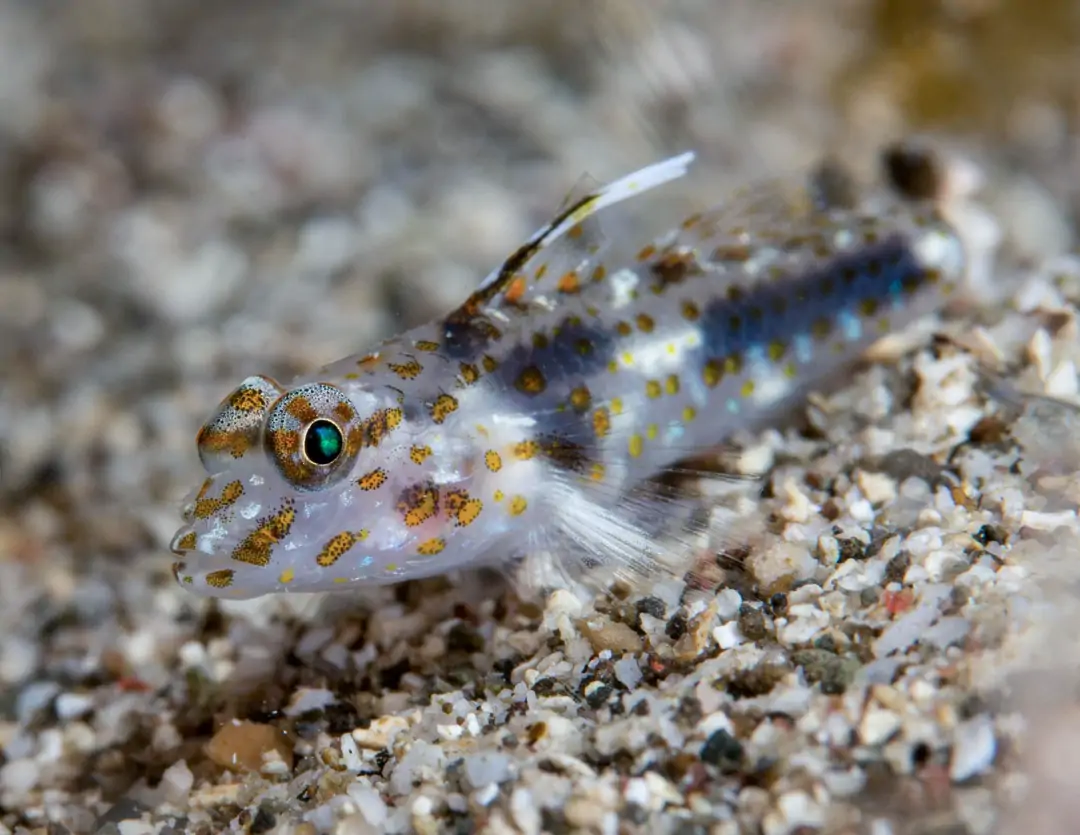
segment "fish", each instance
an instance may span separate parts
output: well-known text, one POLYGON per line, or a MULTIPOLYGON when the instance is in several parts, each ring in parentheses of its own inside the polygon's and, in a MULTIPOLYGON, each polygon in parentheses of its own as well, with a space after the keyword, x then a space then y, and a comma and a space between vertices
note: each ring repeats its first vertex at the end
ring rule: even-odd
POLYGON ((964 243, 933 202, 888 193, 859 196, 827 176, 786 177, 751 185, 647 238, 604 220, 623 207, 640 206, 653 191, 686 175, 695 155, 686 152, 643 168, 572 200, 487 276, 451 313, 283 385, 268 376, 250 376, 225 398, 197 434, 197 449, 208 477, 182 504, 183 524, 172 539, 175 579, 197 595, 240 599, 278 593, 347 590, 508 563, 536 553, 552 554, 572 573, 607 567, 618 576, 650 576, 677 563, 679 539, 656 534, 688 507, 689 496, 661 478, 700 452, 723 447, 738 432, 765 428, 789 416, 812 390, 854 366, 871 343, 943 307, 964 278, 964 243))

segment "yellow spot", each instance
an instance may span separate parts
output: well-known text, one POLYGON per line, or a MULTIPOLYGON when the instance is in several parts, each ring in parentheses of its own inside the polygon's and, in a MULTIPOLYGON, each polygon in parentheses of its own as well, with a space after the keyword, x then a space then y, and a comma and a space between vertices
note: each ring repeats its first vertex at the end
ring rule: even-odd
POLYGON ((295 572, 294 568, 290 567, 282 571, 279 576, 278 582, 282 584, 287 584, 292 582, 295 577, 295 572))
POLYGON ((316 560, 317 564, 322 567, 332 566, 341 556, 348 552, 359 539, 358 535, 348 530, 337 534, 326 542, 316 560))
POLYGON ((191 531, 180 538, 176 546, 178 550, 185 551, 193 550, 197 544, 197 537, 195 532, 191 531))
POLYGON ((724 359, 724 373, 728 375, 732 375, 740 373, 742 369, 742 357, 738 354, 734 354, 724 359))
POLYGON ((388 367, 392 372, 402 379, 411 380, 419 376, 423 369, 420 363, 414 360, 401 364, 389 363, 388 367))
POLYGON ((627 322, 621 321, 616 324, 616 332, 621 336, 630 336, 633 332, 633 327, 627 322))
POLYGON ((470 385, 474 383, 479 379, 480 373, 475 365, 468 363, 461 363, 459 367, 460 376, 465 385, 470 385))
POLYGON ((388 477, 387 470, 378 468, 365 474, 356 480, 356 484, 361 490, 368 491, 376 490, 384 484, 388 477))
POLYGON ((504 499, 505 495, 501 489, 496 489, 493 495, 493 501, 500 502, 504 499))
POLYGON ((696 411, 694 407, 690 406, 685 406, 682 412, 682 418, 684 422, 689 422, 693 420, 696 416, 696 411))
POLYGON ((423 464, 426 459, 432 454, 432 450, 430 446, 413 445, 410 450, 410 457, 413 462, 418 465, 423 464))
POLYGON ((599 264, 593 269, 592 276, 592 281, 596 282, 600 282, 604 280, 606 276, 606 268, 603 264, 599 264))
POLYGON ((753 380, 746 380, 743 384, 741 388, 740 392, 743 397, 748 397, 752 395, 754 391, 755 387, 753 380))
POLYGON ((702 371, 703 381, 709 388, 713 388, 717 386, 723 377, 723 370, 720 363, 714 359, 709 359, 704 364, 702 371))
POLYGON ((428 352, 439 351, 439 343, 425 340, 421 340, 414 343, 417 350, 428 352))
POLYGON ((543 350, 549 347, 550 341, 547 335, 541 332, 533 333, 532 342, 534 349, 539 350, 543 350))
POLYGON ((480 514, 483 506, 481 500, 474 498, 470 498, 464 502, 458 510, 456 516, 456 522, 458 526, 469 526, 480 514))
POLYGON ((518 516, 524 513, 527 508, 527 501, 525 497, 520 495, 515 495, 510 501, 508 510, 511 515, 518 516))
POLYGON ((536 395, 542 393, 546 387, 546 380, 543 374, 536 365, 531 365, 522 370, 516 381, 515 386, 521 392, 532 395, 536 395))
POLYGON ((628 446, 628 451, 631 457, 636 458, 642 454, 643 448, 643 437, 639 434, 636 433, 630 436, 628 446))
POLYGON ((608 371, 613 374, 617 372, 619 367, 617 361, 611 360, 608 364, 608 371))
POLYGON ((433 421, 438 424, 442 424, 449 415, 458 409, 458 404, 457 399, 447 394, 442 394, 431 404, 430 413, 433 421))
POLYGON ((656 325, 653 318, 643 313, 636 317, 637 328, 644 333, 651 333, 656 325))
POLYGON ((193 513, 196 518, 205 519, 231 506, 243 495, 244 490, 242 482, 236 480, 224 485, 220 498, 200 498, 196 500, 193 513))
POLYGON ((478 434, 485 439, 489 437, 489 431, 485 425, 481 424, 476 424, 475 429, 478 434))
POLYGON ((609 434, 611 425, 610 414, 606 407, 600 407, 593 412, 592 420, 594 432, 599 439, 605 437, 609 434))
POLYGON ((230 569, 223 569, 210 572, 205 575, 205 581, 208 586, 219 589, 227 588, 232 585, 234 576, 234 571, 230 569))
POLYGON ((590 476, 593 481, 603 481, 606 472, 604 464, 598 462, 592 463, 590 476))
POLYGON ((622 353, 621 357, 622 363, 628 367, 632 366, 634 361, 633 354, 628 351, 622 353))
POLYGON ((657 251, 655 245, 649 244, 640 250, 637 255, 637 260, 642 261, 646 261, 655 255, 657 251))
POLYGON ((388 563, 385 567, 385 571, 388 573, 395 573, 398 569, 398 565, 395 563, 388 563))
POLYGON ((336 577, 332 579, 332 583, 339 584, 345 584, 350 582, 349 578, 345 577, 336 577))
POLYGON ((484 355, 481 360, 481 363, 485 372, 490 374, 498 368, 498 363, 494 358, 489 355, 484 355))
POLYGON ((665 390, 667 394, 674 395, 678 393, 680 389, 680 382, 678 376, 674 374, 668 376, 665 382, 665 390))
POLYGON ((891 329, 891 325, 888 318, 883 316, 878 319, 877 323, 877 327, 880 333, 888 333, 891 329))
POLYGON ((254 412, 259 412, 263 410, 269 405, 265 394, 255 388, 243 387, 237 390, 232 396, 229 401, 229 405, 238 411, 247 413, 254 412))
POLYGON ((231 558, 237 561, 261 567, 269 564, 273 546, 288 536, 296 516, 296 510, 291 501, 287 501, 277 513, 260 521, 259 526, 236 546, 231 554, 231 558))
POLYGON ((776 362, 780 360, 784 355, 786 353, 787 347, 783 342, 777 341, 770 342, 768 349, 768 356, 771 361, 776 362))
POLYGON ((398 408, 390 408, 385 411, 385 419, 388 430, 392 430, 398 427, 401 423, 403 419, 403 411, 398 408))
POLYGON ((685 319, 689 321, 696 321, 700 315, 700 311, 697 305, 691 301, 685 301, 682 305, 682 314, 685 319))
POLYGON ((485 452, 485 466, 492 472, 497 472, 501 470, 502 466, 502 459, 499 453, 493 450, 489 450, 485 452))
POLYGON ((435 537, 419 543, 417 547, 417 553, 422 556, 433 556, 442 552, 445 548, 446 543, 444 539, 440 537, 435 537))
POLYGON ((534 276, 537 281, 541 280, 543 278, 547 271, 548 264, 546 262, 540 264, 535 271, 534 276))
POLYGON ((654 423, 647 424, 646 433, 646 437, 650 440, 655 440, 658 435, 658 425, 654 423))
POLYGON ((611 399, 611 408, 613 413, 620 416, 623 412, 624 406, 622 399, 617 397, 611 399))
POLYGON ((660 383, 655 380, 648 380, 645 387, 646 395, 651 399, 656 399, 662 396, 662 388, 660 383))
POLYGON ((784 374, 787 378, 792 379, 796 377, 797 373, 797 365, 793 362, 788 362, 784 367, 784 374))
POLYGON ((520 460, 531 460, 539 451, 539 444, 534 440, 527 440, 515 444, 513 448, 513 453, 516 458, 520 460))
POLYGON ((589 390, 586 386, 578 386, 571 391, 570 396, 570 402, 573 407, 579 411, 584 411, 588 409, 591 404, 591 394, 589 390))
POLYGON ((439 492, 437 488, 429 486, 422 486, 408 490, 398 503, 397 508, 403 515, 405 524, 409 527, 417 527, 435 515, 438 509, 439 492))

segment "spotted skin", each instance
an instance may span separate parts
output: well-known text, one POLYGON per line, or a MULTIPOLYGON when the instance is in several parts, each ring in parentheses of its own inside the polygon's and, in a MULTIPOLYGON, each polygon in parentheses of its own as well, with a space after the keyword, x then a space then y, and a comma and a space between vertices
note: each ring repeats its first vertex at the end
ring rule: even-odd
POLYGON ((682 174, 690 159, 684 156, 650 167, 570 203, 487 277, 457 311, 284 387, 265 377, 249 377, 219 406, 198 435, 199 455, 210 476, 184 505, 184 524, 173 539, 177 582, 196 594, 242 598, 277 592, 331 590, 428 576, 471 565, 501 562, 529 547, 572 552, 581 564, 650 562, 656 556, 645 532, 647 519, 666 515, 669 503, 633 504, 627 497, 649 478, 743 430, 769 425, 835 372, 849 367, 876 338, 938 308, 962 279, 965 262, 959 240, 931 207, 876 195, 856 204, 831 200, 811 183, 787 181, 750 188, 647 242, 604 234, 602 211, 682 174))

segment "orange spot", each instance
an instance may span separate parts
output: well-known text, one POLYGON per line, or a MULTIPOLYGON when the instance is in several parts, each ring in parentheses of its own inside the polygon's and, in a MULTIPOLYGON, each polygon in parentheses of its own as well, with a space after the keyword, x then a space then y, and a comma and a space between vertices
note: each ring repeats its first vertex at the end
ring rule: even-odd
POLYGON ((355 410, 349 402, 341 401, 334 406, 333 411, 334 415, 343 423, 348 423, 353 420, 356 415, 355 410))
POLYGON ((600 438, 605 437, 610 432, 611 422, 609 410, 605 407, 600 407, 594 411, 592 418, 594 433, 600 438))
POLYGON ((459 370, 461 379, 465 385, 470 385, 476 382, 480 378, 480 373, 478 369, 475 365, 468 363, 460 363, 459 370))
POLYGON ((402 364, 389 363, 388 367, 392 372, 402 379, 411 380, 416 378, 422 372, 423 368, 420 363, 414 360, 410 360, 402 364))
POLYGON ((429 483, 416 485, 404 491, 396 506, 408 527, 417 527, 432 517, 438 512, 439 492, 435 486, 429 483))
MULTIPOLYGON (((196 518, 205 519, 229 507, 237 501, 244 493, 243 483, 237 480, 224 485, 220 498, 201 498, 196 500, 193 514, 196 518)), ((204 494, 210 480, 200 491, 200 495, 204 494)))
POLYGON ((357 479, 356 484, 361 490, 370 491, 380 488, 387 480, 388 476, 386 469, 378 468, 367 473, 357 479))
POLYGON ((205 575, 205 581, 207 585, 212 588, 223 589, 232 585, 234 577, 234 571, 230 569, 223 569, 210 572, 205 575))
POLYGON ((428 352, 433 352, 438 351, 440 347, 439 343, 426 340, 420 340, 413 343, 417 350, 428 352))
POLYGON ((249 413, 262 411, 267 407, 268 403, 267 397, 263 393, 257 389, 248 387, 241 387, 235 391, 229 400, 229 406, 241 412, 249 413))
POLYGON ((422 556, 432 556, 441 553, 445 548, 445 540, 439 536, 425 541, 418 544, 417 549, 417 553, 422 556))
POLYGON ((285 408, 286 413, 295 418, 302 423, 308 423, 313 421, 319 417, 319 413, 311 403, 309 399, 303 396, 296 396, 289 400, 285 408))
POLYGON ((512 516, 518 516, 524 513, 527 509, 527 501, 525 497, 520 495, 516 495, 511 498, 508 510, 512 516))
POLYGON ((642 313, 637 316, 636 319, 637 327, 644 333, 650 333, 654 330, 655 323, 652 317, 642 313))
POLYGON ((593 269, 591 278, 593 282, 601 282, 606 278, 607 272, 605 265, 599 264, 593 269))
POLYGON ((343 531, 332 538, 325 544, 316 559, 318 565, 324 567, 332 566, 339 558, 350 550, 360 539, 360 535, 349 531, 343 531))
POLYGON ((536 456, 539 451, 539 444, 534 440, 528 440, 517 443, 513 448, 513 453, 516 458, 520 460, 529 460, 536 456))
POLYGON ((656 399, 662 396, 662 388, 660 383, 655 380, 648 380, 645 387, 646 395, 651 399, 656 399))
POLYGON ((502 466, 502 459, 499 453, 493 450, 489 450, 485 452, 485 466, 492 472, 497 472, 501 470, 502 466))
POLYGON ((591 394, 588 388, 582 385, 573 389, 570 394, 570 403, 577 411, 585 411, 591 406, 591 394))
POLYGON ((433 421, 438 424, 442 424, 450 414, 456 411, 459 405, 457 399, 447 394, 442 394, 431 404, 430 413, 433 421))
POLYGON ((559 280, 557 287, 558 291, 565 294, 577 294, 580 290, 580 281, 577 273, 573 271, 567 271, 559 280))
POLYGON ((641 261, 645 261, 653 257, 656 253, 656 248, 653 244, 649 244, 640 250, 637 255, 637 260, 641 261))
POLYGON ((534 395, 542 393, 546 387, 546 380, 543 374, 536 365, 531 365, 522 370, 516 381, 515 386, 518 390, 524 393, 534 395))
POLYGON ((273 546, 288 536, 296 516, 295 508, 291 501, 287 501, 276 514, 260 520, 259 526, 234 548, 231 558, 237 561, 261 567, 269 564, 273 546))
POLYGON ((697 305, 691 301, 685 301, 682 305, 682 314, 685 319, 689 321, 696 321, 700 316, 700 311, 697 305))
POLYGON ((432 454, 432 450, 430 446, 413 445, 410 450, 410 457, 413 462, 418 465, 423 464, 426 459, 432 454))
POLYGON ((468 498, 457 511, 456 516, 456 524, 463 527, 472 524, 481 513, 483 505, 479 499, 473 498, 468 498))
POLYGON ((176 549, 180 551, 189 551, 194 549, 197 544, 197 536, 195 532, 191 531, 180 538, 176 544, 176 549))
POLYGON ((485 372, 490 374, 498 368, 498 362, 492 357, 488 355, 483 355, 481 362, 485 372))
POLYGON ((505 294, 506 301, 512 304, 518 303, 528 287, 524 276, 518 275, 512 279, 507 287, 505 294))

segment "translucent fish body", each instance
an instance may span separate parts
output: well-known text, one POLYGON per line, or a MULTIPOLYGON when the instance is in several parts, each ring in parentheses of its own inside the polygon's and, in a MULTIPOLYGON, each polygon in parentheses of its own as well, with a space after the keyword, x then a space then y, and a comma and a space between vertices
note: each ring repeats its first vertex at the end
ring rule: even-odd
POLYGON ((178 582, 195 593, 232 597, 348 588, 428 576, 547 549, 582 564, 645 569, 663 560, 648 531, 671 510, 670 497, 630 498, 633 487, 742 430, 768 425, 792 408, 808 391, 852 364, 873 341, 940 307, 964 274, 964 253, 958 238, 931 206, 884 198, 861 204, 831 201, 811 184, 769 184, 748 190, 646 242, 598 232, 608 208, 683 174, 691 156, 683 155, 638 172, 580 199, 530 239, 451 314, 283 387, 266 377, 251 377, 226 399, 199 433, 199 452, 210 476, 184 508, 185 524, 173 539, 178 582))

